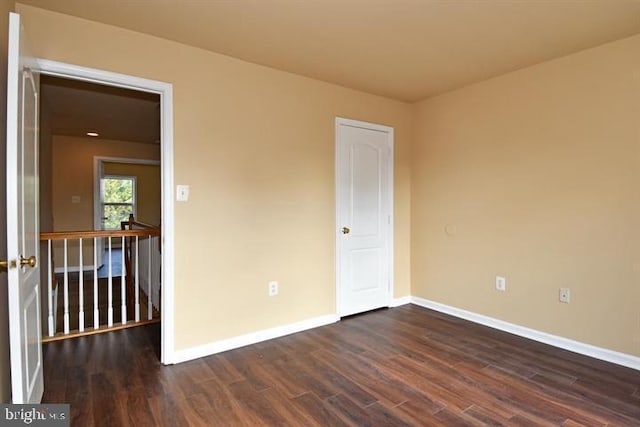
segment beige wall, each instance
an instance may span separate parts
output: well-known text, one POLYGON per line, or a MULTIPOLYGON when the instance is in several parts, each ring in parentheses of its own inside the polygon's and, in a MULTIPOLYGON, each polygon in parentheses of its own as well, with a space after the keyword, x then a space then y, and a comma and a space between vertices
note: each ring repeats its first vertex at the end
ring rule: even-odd
POLYGON ((161 217, 161 188, 160 165, 133 164, 129 163, 104 163, 104 175, 117 175, 132 176, 136 177, 136 220, 151 225, 160 225, 161 217))
POLYGON ((640 355, 640 227, 639 132, 640 100, 640 37, 627 39, 492 79, 412 106, 292 75, 142 34, 20 5, 38 57, 165 81, 174 84, 175 183, 191 185, 191 200, 175 205, 176 259, 176 349, 180 349, 335 312, 334 245, 334 117, 341 116, 385 124, 395 127, 395 296, 414 295, 617 351, 640 355), (277 298, 267 297, 267 281, 280 280, 281 292, 277 298), (558 303, 558 287, 571 287, 572 303, 558 303), (494 291, 495 275, 507 277, 507 293, 494 291))
POLYGON ((150 36, 19 5, 38 57, 170 82, 174 90, 174 156, 176 184, 191 184, 190 201, 175 205, 176 265, 175 273, 176 349, 181 349, 335 312, 334 221, 334 119, 339 116, 385 124, 395 128, 395 296, 409 295, 409 156, 411 110, 409 105, 270 69, 150 36), (280 280, 280 295, 267 297, 267 282, 280 280))
MULTIPOLYGON (((6 160, 6 90, 7 70, 8 16, 9 12, 14 10, 15 1, 0 0, 0 162, 3 171, 6 160)), ((0 402, 6 403, 10 401, 11 397, 10 372, 9 345, 8 332, 7 279, 6 273, 0 273, 0 402)), ((0 259, 6 259, 6 189, 5 174, 0 172, 0 259)))
POLYGON ((412 294, 542 331, 634 355, 640 354, 640 35, 492 79, 418 104, 415 111, 415 137, 412 154, 412 259, 412 294), (559 287, 571 288, 571 304, 558 303, 559 287), (507 292, 497 292, 493 285, 497 274, 507 278, 507 292), (444 233, 447 223, 457 228, 454 236, 444 233))

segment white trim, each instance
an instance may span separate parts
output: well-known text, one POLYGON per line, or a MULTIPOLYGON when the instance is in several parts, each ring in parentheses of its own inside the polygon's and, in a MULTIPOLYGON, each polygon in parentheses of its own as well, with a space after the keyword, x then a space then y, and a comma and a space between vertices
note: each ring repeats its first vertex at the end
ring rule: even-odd
POLYGON ((605 361, 635 369, 640 371, 640 357, 635 356, 599 347, 562 337, 550 334, 479 314, 418 297, 411 297, 411 303, 423 307, 456 317, 536 341, 605 361))
POLYGON ((131 89, 159 94, 161 110, 161 166, 162 174, 161 179, 162 193, 161 197, 162 213, 162 268, 161 347, 161 362, 165 364, 174 363, 175 322, 174 305, 175 268, 174 217, 174 195, 173 120, 173 86, 169 83, 79 66, 41 59, 37 59, 37 70, 44 74, 131 89))
POLYGON ((396 298, 392 299, 390 303, 389 307, 392 308, 408 304, 412 303, 411 302, 412 297, 410 296, 403 296, 405 297, 396 298))
MULTIPOLYGON (((69 273, 76 273, 80 271, 80 270, 79 266, 75 265, 77 266, 68 266, 66 270, 69 273)), ((84 265, 82 271, 84 272, 93 271, 94 267, 94 265, 84 265)), ((58 274, 60 273, 64 273, 65 269, 64 267, 57 267, 54 269, 54 273, 58 274)))
POLYGON ((160 165, 160 160, 149 159, 131 158, 112 157, 104 156, 94 156, 94 161, 99 160, 103 162, 112 163, 132 164, 155 165, 160 165))
POLYGON ((388 266, 389 282, 387 300, 387 306, 392 307, 394 303, 393 297, 394 293, 394 249, 395 245, 394 236, 394 213, 395 209, 394 188, 395 183, 394 170, 394 158, 395 136, 393 127, 362 121, 339 117, 335 117, 335 141, 334 145, 335 155, 335 170, 334 174, 335 178, 335 297, 336 311, 340 317, 344 312, 342 307, 340 287, 340 262, 341 258, 340 211, 339 196, 340 198, 339 177, 340 154, 339 145, 339 128, 343 125, 387 133, 389 146, 389 181, 388 185, 389 191, 389 232, 387 245, 388 253, 388 266))
MULTIPOLYGON (((17 167, 18 151, 18 108, 20 83, 19 68, 20 43, 18 38, 11 36, 20 33, 20 16, 15 13, 9 13, 8 66, 7 101, 6 144, 6 193, 7 258, 7 262, 19 262, 18 225, 18 171, 17 167)), ((14 375, 12 386, 13 403, 28 403, 21 401, 26 395, 22 379, 16 377, 23 372, 22 347, 19 327, 14 322, 20 323, 22 314, 19 307, 20 293, 18 288, 19 278, 18 268, 9 268, 7 272, 8 286, 8 300, 9 326, 11 330, 9 335, 11 371, 14 375)))
POLYGON ((336 125, 343 125, 365 129, 372 130, 389 133, 390 132, 393 136, 393 128, 389 126, 368 122, 351 119, 340 117, 336 117, 336 125))
POLYGON ((264 341, 277 338, 334 323, 340 320, 337 315, 325 315, 294 323, 267 329, 214 342, 203 345, 182 350, 178 350, 174 352, 173 362, 178 363, 187 361, 242 347, 264 341))

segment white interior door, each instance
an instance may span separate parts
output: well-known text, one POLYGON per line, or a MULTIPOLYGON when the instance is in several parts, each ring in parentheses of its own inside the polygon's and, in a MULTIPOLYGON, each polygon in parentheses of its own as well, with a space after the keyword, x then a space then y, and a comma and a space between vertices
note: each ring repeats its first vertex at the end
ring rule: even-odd
POLYGON ((38 207, 38 98, 39 76, 31 71, 32 64, 25 50, 19 15, 11 12, 9 27, 7 109, 7 227, 8 283, 12 399, 13 403, 39 403, 44 390, 42 363, 40 308, 40 276, 38 264, 39 248, 38 207))
POLYGON ((345 316, 390 305, 392 291, 392 254, 393 158, 393 128, 339 118, 336 121, 336 145, 337 249, 337 306, 339 316, 345 316))

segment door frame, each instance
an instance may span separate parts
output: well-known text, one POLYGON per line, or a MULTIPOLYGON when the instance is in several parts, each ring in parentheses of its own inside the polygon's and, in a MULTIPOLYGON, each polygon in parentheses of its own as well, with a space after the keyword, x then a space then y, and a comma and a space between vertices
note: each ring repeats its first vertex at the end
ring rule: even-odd
POLYGON ((161 174, 161 208, 162 222, 161 227, 162 265, 161 326, 161 363, 166 364, 175 363, 175 321, 174 304, 175 268, 174 203, 174 165, 173 142, 174 135, 173 126, 173 85, 169 83, 65 63, 42 59, 36 59, 37 71, 42 74, 146 92, 154 93, 159 95, 161 112, 160 118, 161 174))
POLYGON ((389 200, 390 211, 389 218, 389 225, 387 245, 389 280, 388 297, 387 306, 391 306, 394 294, 394 213, 395 209, 394 198, 394 128, 388 126, 357 120, 340 117, 336 117, 335 122, 335 240, 335 277, 336 283, 335 289, 336 295, 336 313, 340 318, 344 310, 341 295, 341 262, 342 252, 340 222, 340 197, 341 191, 339 177, 340 175, 339 166, 342 159, 341 155, 339 133, 340 126, 345 125, 371 130, 385 132, 387 136, 390 148, 390 152, 388 158, 389 178, 388 176, 389 200))

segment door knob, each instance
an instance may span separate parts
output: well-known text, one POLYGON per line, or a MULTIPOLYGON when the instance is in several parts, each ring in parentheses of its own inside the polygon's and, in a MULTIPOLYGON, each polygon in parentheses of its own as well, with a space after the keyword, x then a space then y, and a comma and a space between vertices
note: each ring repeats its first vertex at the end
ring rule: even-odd
POLYGON ((29 258, 25 258, 21 256, 20 259, 20 266, 22 267, 27 266, 32 267, 32 268, 36 266, 36 257, 34 256, 30 256, 29 258))
POLYGON ((341 230, 343 234, 348 234, 350 231, 351 230, 347 227, 342 227, 342 230, 341 230))

